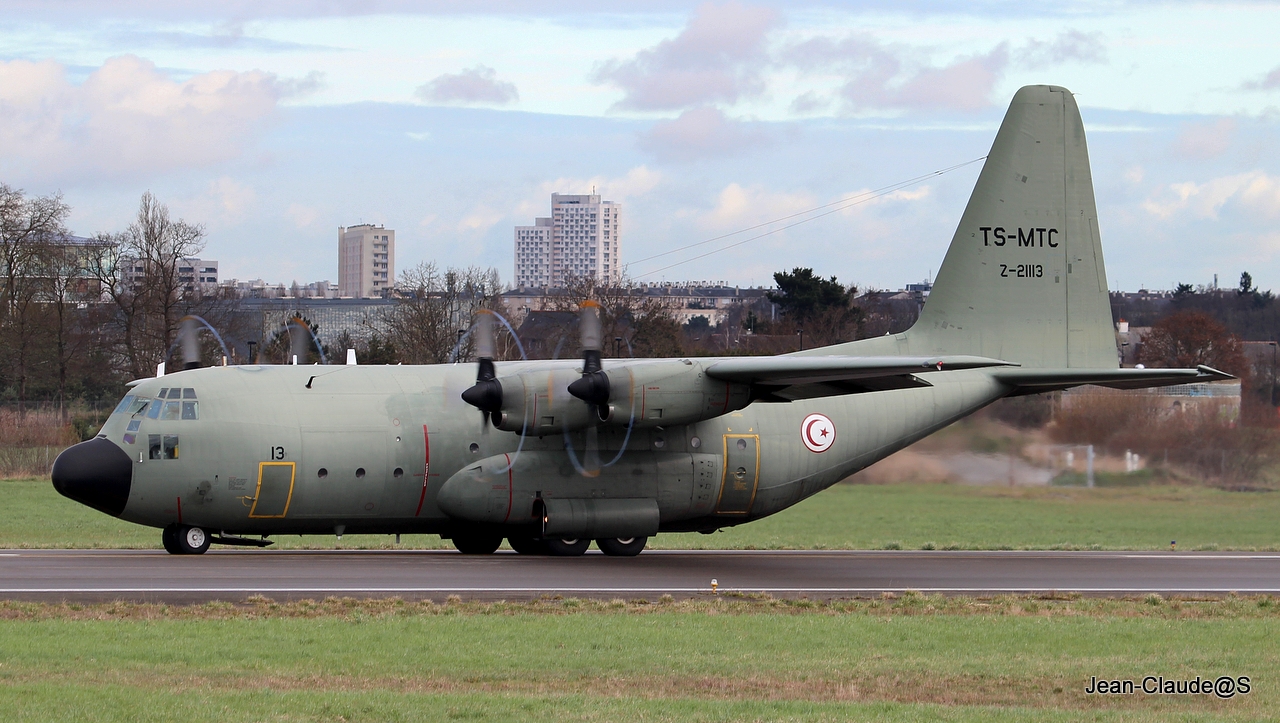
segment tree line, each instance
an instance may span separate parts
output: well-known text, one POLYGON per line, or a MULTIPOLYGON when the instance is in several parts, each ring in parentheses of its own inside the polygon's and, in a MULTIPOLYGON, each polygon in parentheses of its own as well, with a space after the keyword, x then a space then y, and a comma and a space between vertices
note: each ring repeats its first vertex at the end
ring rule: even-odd
POLYGON ((3 306, 0 310, 0 392, 5 400, 24 406, 30 400, 103 400, 117 397, 124 381, 151 375, 173 352, 180 320, 188 314, 206 314, 219 321, 220 308, 215 297, 202 295, 198 285, 183 281, 182 263, 204 250, 204 226, 172 218, 167 206, 150 193, 143 194, 134 219, 124 230, 82 238, 72 236, 65 225, 72 209, 59 194, 34 196, 0 183, 0 270, 3 274, 3 306))

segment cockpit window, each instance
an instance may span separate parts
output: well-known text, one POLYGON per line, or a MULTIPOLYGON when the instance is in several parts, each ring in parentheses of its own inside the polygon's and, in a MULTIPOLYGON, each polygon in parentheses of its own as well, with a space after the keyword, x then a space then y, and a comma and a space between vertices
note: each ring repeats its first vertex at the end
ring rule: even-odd
POLYGON ((135 395, 126 395, 112 412, 113 415, 122 412, 130 407, 135 398, 135 395))
POLYGON ((175 401, 165 401, 161 419, 166 420, 176 420, 180 419, 180 414, 181 402, 175 401))
POLYGON ((123 405, 117 409, 126 407, 131 415, 138 415, 145 411, 147 418, 167 421, 180 420, 199 420, 199 411, 195 391, 191 388, 163 388, 158 391, 156 400, 132 395, 126 399, 130 405, 123 405))

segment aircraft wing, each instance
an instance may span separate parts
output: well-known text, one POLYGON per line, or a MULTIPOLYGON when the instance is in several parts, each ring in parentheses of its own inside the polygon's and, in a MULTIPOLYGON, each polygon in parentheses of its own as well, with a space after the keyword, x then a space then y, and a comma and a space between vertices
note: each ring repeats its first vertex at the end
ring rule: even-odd
POLYGON ((759 401, 783 401, 896 389, 932 386, 918 375, 941 371, 1012 366, 1010 362, 974 356, 893 357, 807 356, 777 356, 773 357, 746 357, 719 361, 706 368, 709 377, 730 382, 752 384, 759 401))
POLYGON ((1232 375, 1202 365, 1194 369, 1144 369, 1128 368, 1106 369, 1042 369, 1014 368, 998 370, 992 373, 998 380, 1016 388, 1014 395, 1031 394, 1065 389, 1088 384, 1118 389, 1132 389, 1235 379, 1232 375))

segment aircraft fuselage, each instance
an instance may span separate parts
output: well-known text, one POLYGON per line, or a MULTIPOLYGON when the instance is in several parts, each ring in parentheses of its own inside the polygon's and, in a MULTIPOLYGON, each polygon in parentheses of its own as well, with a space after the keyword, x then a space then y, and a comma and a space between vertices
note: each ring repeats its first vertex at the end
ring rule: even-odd
MULTIPOLYGON (((188 525, 238 535, 378 533, 451 533, 469 526, 505 527, 532 524, 535 500, 652 499, 663 531, 713 530, 774 514, 1005 394, 1009 390, 980 370, 930 374, 932 386, 781 403, 754 403, 740 410, 694 424, 630 429, 624 424, 600 425, 593 457, 584 431, 527 436, 496 430, 458 395, 474 382, 472 364, 426 366, 230 366, 185 371, 138 382, 98 435, 123 450, 130 462, 131 479, 119 518, 150 526, 188 525), (463 471, 482 476, 483 497, 442 510, 441 489, 463 471)), ((503 363, 504 372, 574 368, 580 361, 503 363)))

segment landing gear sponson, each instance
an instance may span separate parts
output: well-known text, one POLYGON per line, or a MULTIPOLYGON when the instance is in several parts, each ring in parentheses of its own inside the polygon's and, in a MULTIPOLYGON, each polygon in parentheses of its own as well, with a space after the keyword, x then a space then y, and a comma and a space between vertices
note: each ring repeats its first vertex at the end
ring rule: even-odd
MULTIPOLYGON (((591 539, 543 539, 530 536, 513 535, 507 538, 512 549, 521 555, 538 555, 570 557, 584 555, 591 543, 591 539)), ((468 533, 455 535, 452 540, 456 548, 464 554, 490 554, 497 550, 503 538, 495 533, 468 533)), ((630 537, 626 538, 603 538, 595 540, 597 546, 604 555, 622 557, 636 556, 646 547, 648 537, 630 537)))

